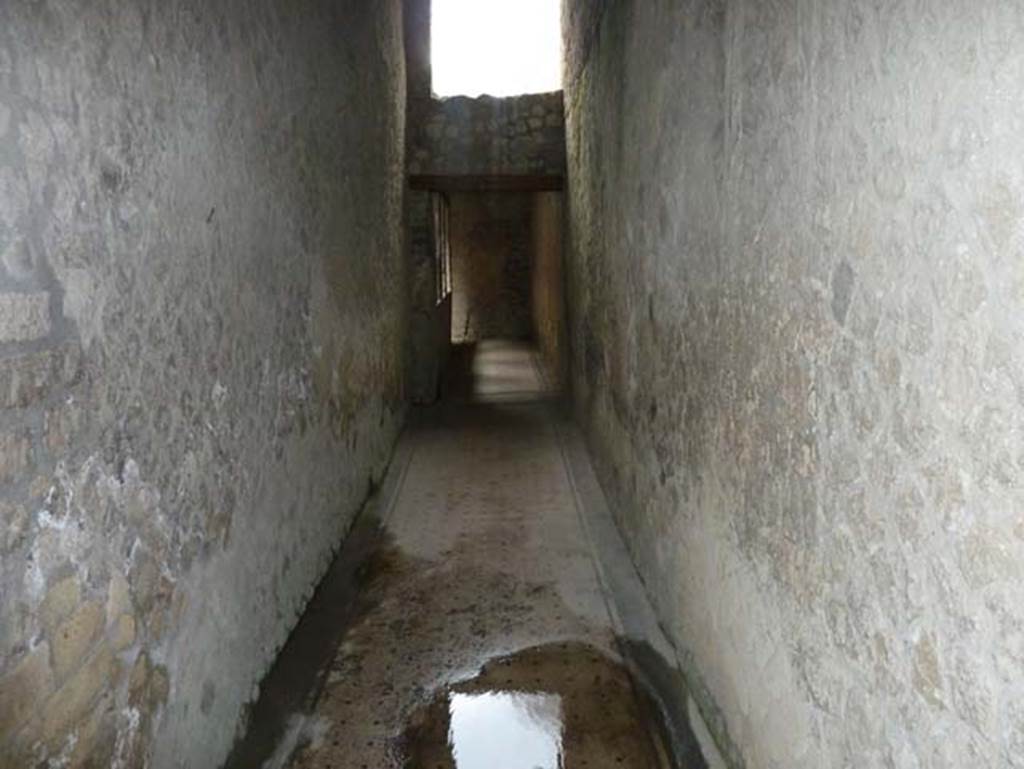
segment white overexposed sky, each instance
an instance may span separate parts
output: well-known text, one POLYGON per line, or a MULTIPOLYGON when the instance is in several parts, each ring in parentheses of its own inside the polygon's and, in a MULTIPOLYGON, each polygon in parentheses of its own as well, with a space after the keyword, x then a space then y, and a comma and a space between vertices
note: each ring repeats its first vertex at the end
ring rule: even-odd
POLYGON ((560 0, 432 0, 431 47, 433 92, 439 96, 488 94, 498 96, 555 91, 561 88, 560 0))

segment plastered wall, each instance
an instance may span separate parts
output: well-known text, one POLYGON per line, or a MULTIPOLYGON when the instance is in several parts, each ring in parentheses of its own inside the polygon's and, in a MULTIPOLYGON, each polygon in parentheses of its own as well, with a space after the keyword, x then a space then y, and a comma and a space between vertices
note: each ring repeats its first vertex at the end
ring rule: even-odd
POLYGON ((531 268, 532 254, 531 227, 533 195, 528 193, 457 193, 450 195, 452 293, 451 322, 451 340, 457 343, 470 343, 485 339, 527 339, 532 336, 531 315, 531 268))
POLYGON ((0 3, 0 766, 212 768, 225 757, 258 685, 375 478, 382 473, 402 414, 404 77, 399 3, 321 0, 40 2, 0 3))
POLYGON ((530 225, 532 256, 531 281, 531 308, 533 333, 544 368, 553 385, 560 389, 568 384, 568 351, 566 326, 565 287, 563 244, 564 215, 563 192, 540 192, 534 194, 530 225))
POLYGON ((1024 383, 1024 172, 1019 161, 1024 147, 1024 9, 1017 2, 780 0, 575 0, 565 3, 570 244, 568 256, 574 387, 578 409, 621 526, 703 710, 734 766, 787 769, 868 766, 911 769, 1024 766, 1024 449, 1021 436, 1024 383))

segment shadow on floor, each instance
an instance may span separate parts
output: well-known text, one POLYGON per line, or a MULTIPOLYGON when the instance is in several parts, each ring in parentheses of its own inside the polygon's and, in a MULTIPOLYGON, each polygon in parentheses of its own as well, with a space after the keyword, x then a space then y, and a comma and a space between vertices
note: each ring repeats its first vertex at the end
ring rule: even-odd
POLYGON ((294 629, 261 684, 259 698, 247 712, 245 736, 235 745, 223 769, 256 769, 265 765, 287 740, 289 728, 295 715, 311 712, 324 684, 330 665, 347 630, 370 608, 364 588, 373 575, 373 557, 385 545, 385 534, 377 515, 363 513, 358 517, 294 629))

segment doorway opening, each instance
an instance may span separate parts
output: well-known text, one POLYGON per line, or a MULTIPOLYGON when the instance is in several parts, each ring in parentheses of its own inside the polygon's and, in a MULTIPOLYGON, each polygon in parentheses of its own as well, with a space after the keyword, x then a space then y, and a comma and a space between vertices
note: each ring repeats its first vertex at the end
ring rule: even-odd
POLYGON ((431 239, 438 311, 445 315, 439 327, 445 329, 446 362, 438 386, 440 396, 454 399, 560 393, 566 383, 567 359, 564 295, 562 178, 555 176, 412 176, 412 187, 429 191, 432 204, 431 239))
POLYGON ((519 397, 557 391, 563 385, 563 354, 562 193, 555 191, 476 191, 449 194, 448 255, 451 279, 451 364, 446 391, 450 397, 519 397))

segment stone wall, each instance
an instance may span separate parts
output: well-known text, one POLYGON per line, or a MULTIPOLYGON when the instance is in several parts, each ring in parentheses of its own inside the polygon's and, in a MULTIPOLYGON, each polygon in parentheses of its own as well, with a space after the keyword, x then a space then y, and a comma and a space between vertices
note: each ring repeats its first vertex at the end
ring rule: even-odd
POLYGON ((878 766, 903 769, 1024 766, 1024 423, 1024 174, 1021 170, 1024 7, 1008 0, 869 3, 809 0, 579 0, 567 2, 571 334, 577 405, 617 516, 702 708, 735 765, 761 769, 878 766))
POLYGON ((226 756, 248 703, 387 457, 402 416, 401 347, 405 321, 401 239, 404 95, 399 2, 252 0, 196 1, 104 0, 87 4, 45 1, 0 3, 0 646, 0 766, 211 768, 226 756))
POLYGON ((452 341, 462 343, 488 339, 527 339, 531 337, 531 221, 534 195, 527 193, 458 193, 450 195, 452 291, 451 321, 452 341))
POLYGON ((501 98, 486 96, 476 98, 456 97, 441 99, 419 99, 411 104, 409 132, 409 172, 415 174, 563 174, 565 165, 565 150, 562 93, 557 92, 501 98))
POLYGON ((552 384, 559 388, 567 384, 568 353, 566 336, 564 295, 565 285, 563 266, 563 194, 555 192, 534 193, 530 227, 532 263, 531 276, 531 299, 532 327, 539 353, 552 384))

